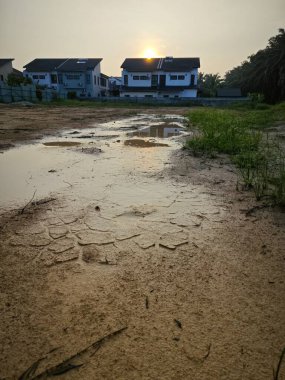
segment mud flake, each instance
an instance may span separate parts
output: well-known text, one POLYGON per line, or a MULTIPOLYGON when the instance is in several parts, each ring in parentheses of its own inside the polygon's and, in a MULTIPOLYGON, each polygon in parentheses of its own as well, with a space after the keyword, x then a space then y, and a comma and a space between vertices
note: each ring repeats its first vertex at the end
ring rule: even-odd
POLYGON ((27 235, 40 234, 45 232, 45 228, 39 224, 34 224, 36 225, 30 225, 26 227, 23 227, 16 231, 16 234, 21 235, 27 235))
POLYGON ((63 225, 63 221, 56 217, 52 217, 47 220, 47 221, 49 225, 63 225))
POLYGON ((73 240, 69 238, 62 238, 64 239, 57 240, 51 243, 48 248, 51 251, 57 253, 62 253, 71 249, 75 247, 75 244, 73 240))
POLYGON ((60 226, 50 227, 49 230, 49 234, 53 239, 57 239, 66 236, 67 232, 68 234, 68 229, 67 227, 63 225, 64 226, 60 226))
POLYGON ((43 256, 42 257, 42 261, 43 259, 45 265, 49 267, 54 265, 59 264, 66 262, 75 260, 79 258, 79 251, 75 249, 74 249, 67 251, 63 252, 60 254, 51 253, 51 252, 47 253, 43 256))
POLYGON ((12 238, 9 242, 9 245, 13 247, 22 247, 26 246, 26 245, 25 241, 21 238, 17 237, 12 238))
POLYGON ((179 246, 190 243, 189 242, 189 239, 187 234, 183 233, 179 233, 175 234, 168 234, 161 236, 159 243, 160 246, 173 250, 174 250, 179 246))
POLYGON ((114 223, 111 221, 101 218, 97 216, 98 217, 89 217, 89 218, 85 220, 85 224, 87 225, 89 229, 97 231, 106 232, 108 232, 114 228, 114 223))
POLYGON ((79 239, 78 243, 81 245, 85 245, 94 244, 101 245, 113 243, 115 240, 113 236, 110 233, 106 232, 100 232, 86 231, 82 231, 76 234, 79 239))
POLYGON ((75 222, 79 219, 78 218, 72 215, 62 215, 64 216, 60 216, 62 217, 60 218, 64 224, 70 224, 75 222))
POLYGON ((145 249, 155 246, 155 244, 158 239, 159 238, 155 235, 145 234, 143 235, 141 235, 136 238, 135 239, 136 244, 140 246, 138 247, 145 249))
POLYGON ((30 245, 32 247, 44 247, 50 244, 52 242, 49 239, 43 236, 35 236, 32 240, 31 238, 30 245))

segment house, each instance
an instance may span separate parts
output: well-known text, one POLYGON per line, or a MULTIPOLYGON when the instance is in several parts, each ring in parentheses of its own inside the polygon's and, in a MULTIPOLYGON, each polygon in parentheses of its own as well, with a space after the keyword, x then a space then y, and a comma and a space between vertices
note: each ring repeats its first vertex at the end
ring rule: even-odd
POLYGON ((198 70, 200 66, 200 58, 180 58, 166 57, 164 58, 128 58, 121 64, 123 83, 120 95, 122 97, 136 97, 159 98, 192 98, 197 97, 197 88, 198 70))
POLYGON ((240 97, 242 96, 241 89, 239 88, 234 88, 227 87, 223 88, 218 88, 217 91, 217 97, 229 97, 233 98, 234 97, 240 97))
POLYGON ((6 82, 9 74, 13 73, 13 69, 12 62, 14 59, 12 58, 9 58, 5 59, 0 59, 0 84, 6 82))
POLYGON ((109 92, 111 96, 119 96, 120 94, 120 89, 122 85, 122 78, 120 77, 113 76, 109 77, 109 92))
POLYGON ((59 93, 65 95, 73 93, 78 97, 97 97, 102 95, 102 91, 106 91, 106 87, 102 78, 101 70, 100 66, 101 58, 64 58, 60 59, 36 59, 24 66, 24 75, 32 80, 35 85, 53 89, 59 93))

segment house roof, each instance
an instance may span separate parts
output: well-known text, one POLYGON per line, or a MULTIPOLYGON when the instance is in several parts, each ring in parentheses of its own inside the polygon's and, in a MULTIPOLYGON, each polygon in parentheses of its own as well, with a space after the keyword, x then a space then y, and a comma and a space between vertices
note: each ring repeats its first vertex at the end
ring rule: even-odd
POLYGON ((180 58, 166 57, 164 58, 129 58, 125 59, 125 60, 121 66, 121 68, 125 69, 129 71, 137 72, 162 71, 177 72, 188 71, 200 67, 200 58, 180 58))
POLYGON ((6 58, 8 59, 0 59, 0 67, 8 63, 13 61, 15 59, 13 58, 8 58, 10 59, 6 58))
POLYGON ((24 67, 27 71, 34 72, 47 72, 55 70, 60 71, 85 71, 89 69, 92 69, 103 59, 99 58, 90 58, 86 59, 72 58, 59 58, 53 59, 39 58, 41 59, 36 59, 25 65, 24 67))
POLYGON ((102 78, 109 79, 109 78, 110 77, 105 74, 101 73, 100 75, 102 78))
POLYGON ((69 58, 63 63, 59 66, 57 67, 57 71, 67 72, 72 71, 70 72, 79 71, 84 71, 88 70, 93 69, 102 61, 102 58, 87 58, 83 59, 79 58, 69 58))

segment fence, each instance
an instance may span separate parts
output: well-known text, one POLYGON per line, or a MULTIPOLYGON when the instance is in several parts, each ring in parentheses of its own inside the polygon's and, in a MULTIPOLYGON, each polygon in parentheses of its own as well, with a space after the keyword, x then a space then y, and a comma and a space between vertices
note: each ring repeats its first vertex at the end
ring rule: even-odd
MULTIPOLYGON (((210 106, 224 106, 236 102, 247 102, 249 98, 170 98, 148 98, 126 97, 107 97, 89 98, 80 98, 80 100, 87 100, 102 103, 132 103, 146 105, 154 105, 189 106, 197 106, 201 105, 210 106)), ((0 102, 7 103, 26 101, 34 103, 41 102, 49 102, 58 99, 67 99, 67 92, 60 92, 50 89, 37 89, 35 85, 9 86, 3 83, 0 87, 0 102)))
POLYGON ((45 101, 47 102, 51 101, 55 99, 66 99, 66 93, 61 94, 51 89, 37 89, 35 85, 8 86, 7 84, 0 84, 0 102, 7 103, 17 102, 24 101, 28 101, 33 103, 41 101, 45 101))

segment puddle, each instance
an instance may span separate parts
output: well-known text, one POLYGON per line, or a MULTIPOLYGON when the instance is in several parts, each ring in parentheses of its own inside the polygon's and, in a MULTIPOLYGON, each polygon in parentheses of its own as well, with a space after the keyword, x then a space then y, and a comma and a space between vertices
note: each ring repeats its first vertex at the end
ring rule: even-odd
POLYGON ((162 118, 155 115, 141 115, 130 117, 113 122, 99 124, 86 128, 65 131, 56 137, 45 137, 40 143, 23 146, 9 150, 0 155, 0 177, 6 180, 1 181, 0 192, 0 207, 11 207, 20 206, 30 200, 36 190, 35 201, 49 196, 77 200, 81 204, 88 204, 93 201, 100 202, 103 198, 109 209, 116 205, 116 214, 122 212, 133 205, 147 204, 164 205, 169 203, 169 199, 175 197, 176 189, 171 186, 161 186, 161 182, 157 180, 157 173, 162 170, 169 159, 170 153, 181 146, 179 142, 182 135, 186 133, 183 119, 176 116, 167 115, 162 118), (143 138, 136 138, 134 134, 130 135, 131 128, 135 128, 135 132, 143 134, 143 138), (145 139, 149 135, 152 139, 145 139), (155 149, 161 147, 165 149, 155 149))
POLYGON ((148 137, 165 138, 170 138, 174 136, 178 136, 183 134, 184 132, 185 134, 185 129, 178 125, 173 124, 169 123, 164 123, 157 125, 153 125, 149 127, 142 128, 137 131, 130 133, 128 133, 128 136, 148 137))
POLYGON ((167 144, 148 141, 141 139, 130 139, 124 141, 124 145, 129 146, 144 148, 157 147, 168 147, 169 145, 167 144))

